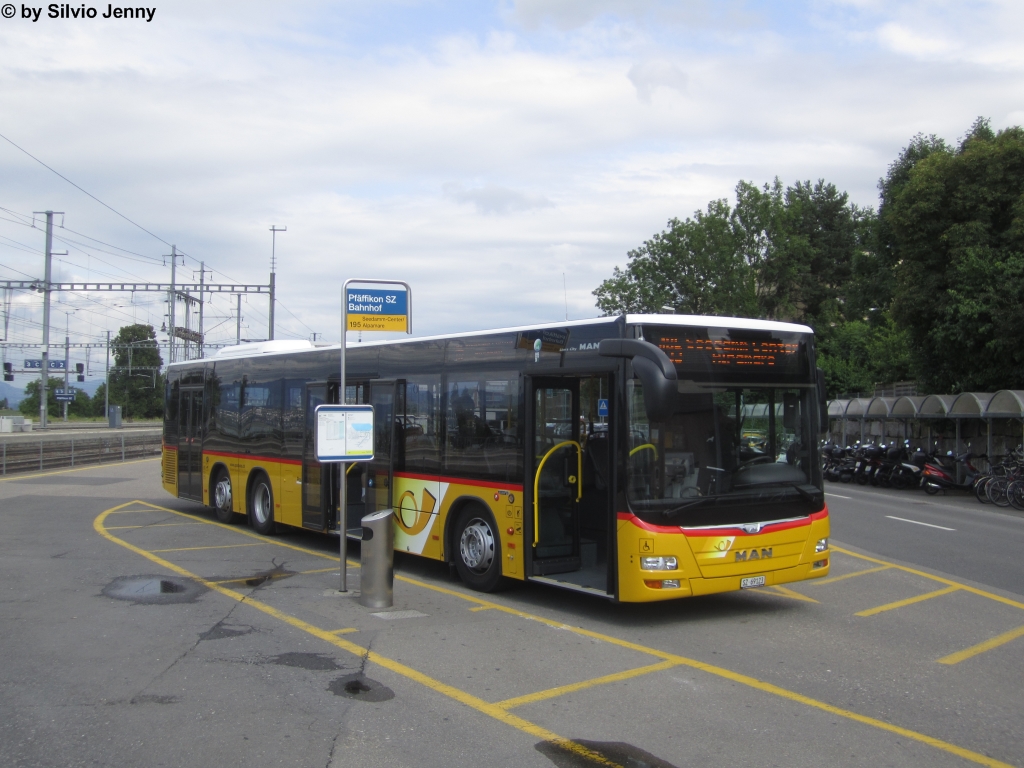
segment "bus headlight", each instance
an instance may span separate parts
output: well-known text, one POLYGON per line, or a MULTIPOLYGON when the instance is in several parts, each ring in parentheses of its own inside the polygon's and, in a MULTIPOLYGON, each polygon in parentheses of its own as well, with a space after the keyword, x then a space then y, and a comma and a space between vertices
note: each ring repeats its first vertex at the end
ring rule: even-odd
POLYGON ((828 537, 817 540, 815 549, 815 553, 820 553, 826 551, 828 548, 828 537))
POLYGON ((677 556, 659 556, 657 557, 641 557, 641 569, 646 570, 677 570, 678 566, 677 556))

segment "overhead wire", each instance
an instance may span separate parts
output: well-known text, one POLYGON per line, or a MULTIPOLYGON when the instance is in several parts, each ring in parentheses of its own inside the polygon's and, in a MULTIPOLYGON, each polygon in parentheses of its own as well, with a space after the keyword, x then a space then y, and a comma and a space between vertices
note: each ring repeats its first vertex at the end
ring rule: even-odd
POLYGON ((32 159, 98 203, 129 223, 166 245, 171 246, 171 244, 161 238, 157 235, 118 211, 89 192, 54 169, 0 132, 0 138, 1 138, 32 159))

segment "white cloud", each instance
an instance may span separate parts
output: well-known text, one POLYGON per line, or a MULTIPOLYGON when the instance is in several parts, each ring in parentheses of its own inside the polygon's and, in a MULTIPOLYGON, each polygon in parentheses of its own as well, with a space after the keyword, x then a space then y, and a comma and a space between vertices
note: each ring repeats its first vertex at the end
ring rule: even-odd
POLYGON ((676 64, 666 61, 647 61, 635 64, 630 69, 627 76, 634 86, 640 101, 649 104, 656 88, 664 88, 685 94, 688 81, 687 75, 676 64))
POLYGON ((471 203, 480 213, 491 214, 505 214, 550 207, 554 204, 544 196, 530 195, 498 185, 486 185, 476 188, 465 188, 462 184, 451 182, 443 186, 444 194, 459 203, 471 203))
POLYGON ((879 38, 883 45, 897 53, 906 54, 911 56, 930 59, 940 55, 949 55, 955 53, 958 47, 950 41, 941 37, 929 36, 895 22, 891 22, 882 25, 878 31, 879 38))
MULTIPOLYGON (((855 17, 851 24, 801 26, 810 17, 804 6, 788 7, 789 16, 754 20, 740 2, 713 13, 701 2, 676 7, 661 3, 518 3, 473 28, 454 18, 431 34, 390 37, 385 24, 337 4, 174 4, 143 26, 48 24, 0 26, 0 130, 126 215, 233 279, 264 282, 269 263, 271 223, 289 226, 277 239, 279 297, 303 323, 278 310, 279 334, 338 336, 338 291, 343 278, 367 273, 410 280, 417 292, 415 327, 421 334, 562 318, 597 314, 590 292, 644 239, 717 197, 731 197, 736 182, 828 178, 865 206, 876 200, 875 182, 903 145, 919 130, 956 139, 979 114, 1014 123, 1024 86, 1013 66, 1009 31, 993 36, 988 50, 977 41, 1017 13, 1007 5, 973 16, 947 5, 926 24, 911 21, 916 6, 814 7, 833 21, 855 17)), ((166 255, 168 248, 114 216, 1 141, 4 186, 0 205, 17 211, 64 210, 73 229, 148 256, 166 255)), ((98 247, 89 256, 74 251, 58 269, 77 280, 115 274, 167 280, 166 268, 111 257, 98 247)), ((73 319, 93 334, 143 315, 160 325, 163 309, 126 296, 122 306, 98 317, 84 298, 63 297, 64 303, 84 307, 73 319)), ((0 278, 40 272, 41 259, 0 242, 0 278)), ((229 300, 216 299, 207 316, 224 338, 235 335, 229 300)), ((266 301, 255 298, 242 306, 251 336, 261 335, 266 301)), ((41 246, 41 232, 0 220, 0 235, 41 246)), ((39 300, 19 296, 26 314, 39 300)), ((25 340, 39 332, 19 326, 25 340)))

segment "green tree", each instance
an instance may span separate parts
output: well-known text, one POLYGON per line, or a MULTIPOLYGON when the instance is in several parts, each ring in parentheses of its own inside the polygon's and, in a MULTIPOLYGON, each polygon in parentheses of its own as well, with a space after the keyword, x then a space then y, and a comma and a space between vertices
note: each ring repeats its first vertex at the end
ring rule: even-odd
POLYGON ((815 184, 805 180, 784 189, 777 177, 772 184, 759 188, 747 182, 738 183, 735 217, 745 260, 755 272, 760 317, 806 323, 815 326, 842 314, 856 258, 865 253, 873 237, 874 213, 849 202, 848 195, 820 178, 815 184))
POLYGON ((594 291, 598 307, 607 314, 626 312, 660 312, 665 305, 685 314, 715 314, 749 316, 757 312, 753 276, 739 249, 732 211, 726 199, 709 202, 706 211, 696 211, 693 218, 669 220, 667 231, 656 234, 639 248, 627 253, 629 262, 624 271, 615 266, 612 276, 594 291))
POLYGON ((994 133, 986 120, 979 119, 954 149, 937 140, 918 137, 903 153, 880 184, 882 193, 880 242, 894 268, 893 316, 899 328, 907 332, 913 372, 929 391, 943 392, 1024 387, 1024 350, 1018 342, 1024 333, 1024 161, 1024 131, 1019 126, 994 133))
MULTIPOLYGON (((25 387, 25 396, 19 404, 18 408, 21 413, 28 418, 37 418, 40 410, 40 379, 33 379, 25 387)), ((47 385, 47 413, 49 418, 59 418, 62 414, 62 404, 56 400, 56 390, 64 388, 64 379, 50 376, 47 385)))
POLYGON ((612 277, 594 291, 599 308, 608 314, 626 311, 658 311, 667 305, 685 313, 730 315, 788 320, 816 325, 843 315, 844 291, 851 281, 856 256, 865 252, 873 236, 874 212, 850 204, 847 195, 828 182, 799 182, 785 189, 778 178, 762 187, 741 180, 736 188, 736 203, 733 209, 726 200, 716 200, 687 220, 671 219, 669 228, 629 253, 626 269, 615 268, 612 277))
POLYGON ((106 401, 106 384, 104 383, 99 385, 93 396, 90 409, 92 415, 97 416, 106 417, 105 407, 106 401))
MULTIPOLYGON (((25 397, 18 406, 19 411, 28 418, 36 418, 39 413, 39 389, 40 383, 37 378, 27 384, 25 390, 25 397)), ((64 389, 64 379, 50 376, 47 384, 48 417, 52 419, 62 418, 63 414, 63 402, 56 401, 56 391, 64 389)), ((69 417, 85 417, 93 415, 92 400, 84 391, 75 388, 69 383, 69 388, 73 390, 76 399, 68 403, 68 411, 69 417)))
POLYGON ((110 372, 110 405, 122 405, 122 417, 126 419, 159 417, 163 412, 164 376, 159 372, 163 364, 153 326, 144 324, 135 324, 122 327, 111 343, 115 363, 110 372))

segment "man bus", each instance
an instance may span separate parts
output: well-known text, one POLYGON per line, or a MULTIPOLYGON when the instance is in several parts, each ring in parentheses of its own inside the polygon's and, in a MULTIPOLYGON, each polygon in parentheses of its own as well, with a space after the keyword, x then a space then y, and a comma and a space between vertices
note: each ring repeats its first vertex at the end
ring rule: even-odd
POLYGON ((245 517, 255 531, 270 535, 280 526, 358 535, 360 517, 382 509, 394 509, 395 549, 451 563, 470 588, 489 592, 504 580, 537 581, 621 601, 644 602, 788 583, 829 573, 829 524, 818 454, 818 433, 826 421, 823 375, 816 367, 813 334, 806 326, 748 319, 666 315, 627 315, 590 320, 348 346, 344 402, 371 404, 375 411, 374 460, 352 465, 343 479, 337 466, 315 460, 314 410, 321 403, 339 403, 339 347, 283 340, 229 347, 208 358, 168 366, 162 466, 164 488, 171 494, 212 506, 222 523, 245 517), (347 493, 347 522, 339 526, 340 493, 347 493))

